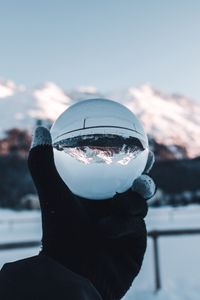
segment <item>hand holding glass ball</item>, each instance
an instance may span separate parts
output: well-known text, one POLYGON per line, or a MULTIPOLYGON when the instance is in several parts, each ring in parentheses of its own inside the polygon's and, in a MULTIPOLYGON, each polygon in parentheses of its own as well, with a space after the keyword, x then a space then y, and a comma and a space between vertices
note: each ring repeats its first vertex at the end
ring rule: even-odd
POLYGON ((101 295, 104 300, 119 299, 125 294, 140 269, 146 247, 146 230, 144 221, 147 211, 146 199, 151 197, 155 191, 155 185, 149 175, 140 175, 150 170, 154 159, 148 148, 148 141, 140 122, 126 107, 114 101, 103 99, 94 99, 80 102, 71 106, 60 116, 52 127, 51 134, 44 126, 36 129, 28 161, 30 171, 37 189, 39 196, 42 213, 43 237, 42 241, 43 247, 41 253, 55 259, 72 271, 89 279, 101 295))

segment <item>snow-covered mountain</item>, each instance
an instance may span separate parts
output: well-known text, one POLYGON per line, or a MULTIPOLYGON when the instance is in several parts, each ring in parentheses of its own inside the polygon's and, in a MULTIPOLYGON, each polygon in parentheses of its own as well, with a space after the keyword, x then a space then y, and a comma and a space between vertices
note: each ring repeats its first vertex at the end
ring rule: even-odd
POLYGON ((124 98, 123 104, 138 115, 144 126, 146 131, 153 136, 157 143, 163 144, 169 147, 172 152, 177 152, 175 145, 185 148, 190 158, 195 157, 200 155, 200 104, 183 96, 177 95, 167 95, 154 89, 149 85, 144 85, 138 88, 130 88, 124 98))
POLYGON ((41 87, 33 90, 29 90, 25 88, 22 89, 18 87, 13 83, 8 84, 0 81, 0 137, 4 135, 5 130, 16 127, 15 128, 31 130, 36 123, 36 120, 48 120, 52 121, 56 119, 71 103, 71 99, 65 94, 63 90, 53 83, 46 83, 41 87), (10 91, 8 90, 10 85, 10 91), (12 89, 14 85, 15 89, 12 89), (6 89, 6 95, 4 94, 6 89))
POLYGON ((26 129, 31 131, 37 120, 48 120, 53 121, 66 109, 72 104, 76 102, 84 99, 104 97, 110 99, 120 102, 126 106, 132 111, 137 114, 142 122, 147 133, 155 139, 157 143, 166 145, 177 157, 181 156, 176 147, 181 147, 186 149, 187 155, 191 158, 196 156, 200 156, 200 105, 192 100, 180 95, 167 95, 155 89, 148 84, 137 87, 131 87, 124 91, 118 92, 114 91, 109 93, 101 93, 97 91, 95 87, 82 87, 72 91, 64 91, 54 83, 48 82, 40 87, 30 90, 23 86, 17 86, 13 81, 0 81, 0 137, 3 137, 6 130, 13 128, 26 129))
POLYGON ((18 92, 22 91, 21 92, 25 91, 25 87, 23 85, 17 86, 13 81, 9 80, 0 80, 0 98, 2 98, 10 96, 17 92, 18 92))

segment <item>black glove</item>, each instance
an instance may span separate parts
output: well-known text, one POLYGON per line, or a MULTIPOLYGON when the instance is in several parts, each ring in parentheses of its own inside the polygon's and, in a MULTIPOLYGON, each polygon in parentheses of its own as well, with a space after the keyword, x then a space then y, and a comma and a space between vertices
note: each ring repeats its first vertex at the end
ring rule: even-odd
POLYGON ((42 227, 43 231, 42 242, 42 249, 40 253, 56 260, 69 269, 76 273, 89 279, 101 295, 104 300, 111 300, 121 299, 128 290, 141 267, 146 247, 147 236, 144 218, 148 211, 146 200, 140 195, 142 191, 150 196, 149 190, 153 193, 152 184, 156 188, 150 177, 148 177, 150 190, 146 184, 141 189, 142 183, 141 178, 139 178, 139 188, 137 188, 137 184, 133 183, 133 187, 123 193, 118 193, 112 198, 106 200, 94 201, 79 197, 73 194, 62 180, 55 167, 53 153, 51 137, 49 131, 43 127, 38 127, 35 132, 28 160, 28 166, 38 192, 42 215, 42 227))

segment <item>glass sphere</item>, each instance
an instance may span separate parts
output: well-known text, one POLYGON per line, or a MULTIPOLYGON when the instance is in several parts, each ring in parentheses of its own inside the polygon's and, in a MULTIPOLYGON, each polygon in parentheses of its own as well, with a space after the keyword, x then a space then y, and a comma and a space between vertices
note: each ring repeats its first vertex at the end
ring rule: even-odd
POLYGON ((148 156, 148 140, 143 128, 139 120, 128 108, 117 102, 106 99, 90 99, 78 102, 67 109, 60 115, 51 128, 51 132, 55 164, 59 174, 67 186, 75 195, 92 200, 101 200, 111 198, 117 193, 122 193, 131 187, 135 179, 141 175, 145 168, 148 156))

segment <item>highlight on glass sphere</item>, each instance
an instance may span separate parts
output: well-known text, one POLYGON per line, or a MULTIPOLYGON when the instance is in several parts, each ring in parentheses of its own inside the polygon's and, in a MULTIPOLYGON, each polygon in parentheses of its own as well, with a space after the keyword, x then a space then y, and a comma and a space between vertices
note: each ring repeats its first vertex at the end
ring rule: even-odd
POLYGON ((87 100, 82 100, 72 105, 61 114, 52 126, 51 131, 55 164, 59 174, 70 190, 77 196, 93 200, 102 200, 112 198, 115 194, 124 192, 131 187, 135 179, 141 175, 145 168, 148 156, 148 141, 147 136, 139 120, 128 108, 116 101, 105 99, 91 99, 87 100))

